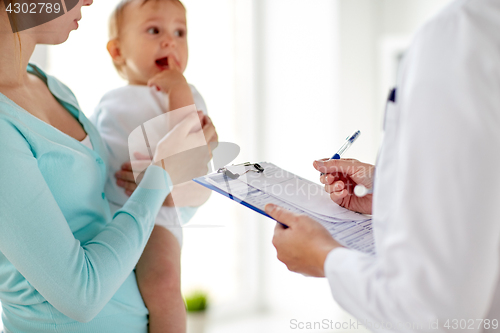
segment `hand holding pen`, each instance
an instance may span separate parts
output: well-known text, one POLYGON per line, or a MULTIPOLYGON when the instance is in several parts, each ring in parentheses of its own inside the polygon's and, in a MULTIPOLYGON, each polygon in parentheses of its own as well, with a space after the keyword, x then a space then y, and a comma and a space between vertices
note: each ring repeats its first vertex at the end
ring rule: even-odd
POLYGON ((347 141, 331 159, 318 160, 314 162, 314 167, 322 173, 320 180, 325 186, 325 191, 329 193, 332 200, 341 206, 354 211, 366 214, 371 214, 372 200, 371 190, 373 187, 373 180, 375 167, 369 164, 363 163, 353 159, 340 159, 341 154, 356 140, 360 133, 358 131, 348 138, 347 141), (365 190, 365 195, 361 196, 354 195, 356 191, 359 194, 359 190, 365 190))
MULTIPOLYGON (((342 154, 356 141, 359 136, 360 136, 361 132, 358 130, 352 135, 346 139, 346 141, 341 147, 336 154, 334 154, 330 160, 336 159, 340 159, 342 154)), ((362 185, 357 185, 354 190, 355 195, 359 197, 363 197, 369 194, 373 193, 373 188, 369 189, 362 185)), ((325 175, 321 172, 321 176, 325 175)))

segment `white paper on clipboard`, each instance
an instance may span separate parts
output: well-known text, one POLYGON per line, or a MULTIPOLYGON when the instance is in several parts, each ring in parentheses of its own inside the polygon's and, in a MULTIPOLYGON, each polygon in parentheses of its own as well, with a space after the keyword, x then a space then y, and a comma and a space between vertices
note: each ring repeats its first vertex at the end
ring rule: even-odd
POLYGON ((224 168, 239 177, 232 179, 219 172, 195 179, 195 181, 216 191, 264 215, 264 208, 267 203, 277 204, 294 213, 308 215, 323 225, 338 242, 344 246, 370 254, 375 254, 371 217, 366 215, 355 213, 339 206, 330 200, 329 195, 324 191, 322 186, 309 181, 280 168, 271 163, 262 162, 257 163, 264 168, 264 172, 260 173, 254 172, 251 165, 242 165, 228 166, 224 168))

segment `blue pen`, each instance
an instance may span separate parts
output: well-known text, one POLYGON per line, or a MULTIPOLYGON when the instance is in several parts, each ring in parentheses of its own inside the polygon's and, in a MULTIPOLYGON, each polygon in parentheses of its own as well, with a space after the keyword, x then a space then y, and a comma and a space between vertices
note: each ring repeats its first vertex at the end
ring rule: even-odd
MULTIPOLYGON (((342 154, 353 144, 356 139, 360 136, 361 132, 358 130, 352 135, 346 139, 346 141, 341 147, 336 154, 334 154, 330 160, 335 159, 340 159, 342 154)), ((321 175, 324 175, 324 173, 321 173, 321 175)))

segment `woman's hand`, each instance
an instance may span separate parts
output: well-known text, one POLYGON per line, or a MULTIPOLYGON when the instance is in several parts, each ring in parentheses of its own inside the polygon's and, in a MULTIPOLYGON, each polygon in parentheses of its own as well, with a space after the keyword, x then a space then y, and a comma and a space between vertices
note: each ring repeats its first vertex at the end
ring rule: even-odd
POLYGON ((125 189, 125 194, 130 197, 137 187, 137 184, 135 180, 131 162, 130 161, 125 163, 121 166, 121 170, 120 170, 115 173, 116 182, 117 186, 125 189))
POLYGON ((334 249, 341 246, 338 242, 334 240, 327 230, 320 223, 305 215, 296 215, 282 208, 272 204, 268 204, 265 208, 266 213, 276 220, 288 226, 287 228, 277 222, 273 239, 273 244, 277 251, 278 259, 284 263, 289 270, 310 276, 321 277, 325 277, 324 268, 324 263, 328 254, 334 249))
POLYGON ((332 200, 339 205, 353 211, 365 214, 372 214, 372 199, 373 195, 369 194, 363 197, 357 197, 354 193, 354 189, 357 184, 362 185, 369 189, 373 189, 375 166, 360 162, 354 159, 346 159, 334 160, 324 159, 313 162, 315 169, 325 174, 320 177, 321 183, 325 184, 325 191, 329 193, 332 200))
POLYGON ((217 146, 218 140, 218 135, 214 125, 210 117, 206 115, 204 115, 202 111, 198 111, 198 116, 199 114, 201 124, 202 124, 205 137, 207 143, 212 149, 217 146))
MULTIPOLYGON (((127 162, 122 165, 120 170, 115 173, 116 183, 118 187, 124 188, 126 196, 131 196, 137 187, 138 186, 134 178, 134 175, 132 167, 131 162, 127 162)), ((173 201, 172 194, 169 194, 165 200, 163 206, 171 207, 175 206, 173 201)))
MULTIPOLYGON (((185 183, 174 186, 171 193, 166 199, 163 206, 172 207, 178 206, 183 207, 189 206, 192 207, 196 207, 200 206, 206 202, 210 196, 212 191, 192 181, 190 181, 185 183)), ((210 117, 206 116, 201 110, 197 112, 202 127, 204 136, 210 150, 210 151, 214 149, 214 145, 209 143, 218 143, 218 136, 210 117)))

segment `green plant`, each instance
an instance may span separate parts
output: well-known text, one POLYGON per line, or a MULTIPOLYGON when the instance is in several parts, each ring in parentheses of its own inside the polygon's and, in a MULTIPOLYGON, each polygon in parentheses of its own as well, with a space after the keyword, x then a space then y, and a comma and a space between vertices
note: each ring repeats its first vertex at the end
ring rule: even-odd
POLYGON ((192 292, 185 296, 185 298, 186 308, 188 312, 198 312, 205 311, 207 308, 207 296, 206 292, 199 290, 192 292))

